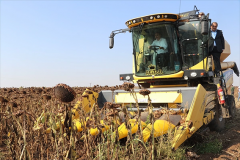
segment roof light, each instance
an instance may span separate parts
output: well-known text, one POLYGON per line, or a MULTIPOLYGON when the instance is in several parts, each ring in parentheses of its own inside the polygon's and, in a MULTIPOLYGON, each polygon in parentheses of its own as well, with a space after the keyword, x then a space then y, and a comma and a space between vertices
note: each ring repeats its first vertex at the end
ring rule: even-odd
POLYGON ((126 76, 126 80, 130 80, 130 76, 126 76))
POLYGON ((184 80, 188 80, 188 77, 186 76, 184 76, 184 80))
POLYGON ((150 19, 153 19, 153 16, 151 16, 150 19))
POLYGON ((133 20, 133 23, 137 22, 135 21, 137 20, 133 20))
POLYGON ((158 15, 157 18, 160 18, 160 15, 158 15))
POLYGON ((204 74, 204 72, 201 72, 200 75, 203 76, 204 74))
POLYGON ((167 18, 169 16, 166 15, 163 17, 167 18))
POLYGON ((120 80, 123 80, 123 77, 120 77, 120 80))

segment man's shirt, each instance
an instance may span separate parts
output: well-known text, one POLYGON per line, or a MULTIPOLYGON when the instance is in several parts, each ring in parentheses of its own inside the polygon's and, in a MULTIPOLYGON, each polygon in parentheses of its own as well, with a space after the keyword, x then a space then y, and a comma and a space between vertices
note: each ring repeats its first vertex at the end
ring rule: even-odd
POLYGON ((157 49, 157 52, 158 54, 165 53, 168 51, 167 47, 168 47, 166 39, 162 38, 158 39, 160 40, 154 40, 152 44, 150 45, 153 46, 159 46, 165 48, 163 49, 157 49))
MULTIPOLYGON (((213 39, 215 39, 217 33, 217 29, 216 31, 211 31, 211 32, 213 39)), ((214 46, 216 46, 216 42, 214 41, 214 46)))

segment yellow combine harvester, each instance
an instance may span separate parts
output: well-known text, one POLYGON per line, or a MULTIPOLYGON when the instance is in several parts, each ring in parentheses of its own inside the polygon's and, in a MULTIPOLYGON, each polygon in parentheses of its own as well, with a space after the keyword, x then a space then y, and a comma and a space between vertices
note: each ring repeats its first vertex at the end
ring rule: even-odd
MULTIPOLYGON (((198 9, 191 11, 178 14, 162 13, 149 15, 131 19, 126 22, 127 29, 113 31, 110 36, 110 48, 113 48, 114 36, 119 33, 123 33, 127 31, 131 32, 133 44, 133 74, 120 74, 120 80, 131 81, 138 84, 139 88, 134 91, 138 92, 141 88, 146 88, 151 92, 150 97, 154 110, 160 111, 165 109, 179 113, 164 118, 164 114, 158 119, 159 123, 154 126, 154 137, 162 135, 169 129, 175 127, 175 136, 173 142, 172 148, 176 150, 179 146, 202 126, 209 125, 210 129, 219 131, 224 128, 225 118, 234 117, 235 113, 235 104, 234 99, 227 91, 233 82, 233 72, 239 76, 239 72, 235 62, 223 62, 230 54, 230 45, 225 40, 225 49, 221 56, 221 61, 222 73, 220 77, 215 77, 214 70, 213 60, 209 53, 209 48, 213 43, 210 30, 211 21, 208 14, 199 18, 197 13, 198 9), (178 117, 185 112, 182 110, 187 110, 186 118, 180 123, 181 118, 178 117), (153 40, 159 35, 162 41, 158 43, 153 40)), ((102 91, 99 95, 98 102, 100 106, 113 99, 114 103, 129 105, 133 110, 136 103, 131 93, 117 89, 113 94, 111 91, 102 91)), ((147 107, 148 101, 147 97, 137 94, 138 105, 143 109, 147 107)), ((144 122, 144 114, 140 117, 144 122)), ((150 132, 145 129, 142 133, 150 132)))

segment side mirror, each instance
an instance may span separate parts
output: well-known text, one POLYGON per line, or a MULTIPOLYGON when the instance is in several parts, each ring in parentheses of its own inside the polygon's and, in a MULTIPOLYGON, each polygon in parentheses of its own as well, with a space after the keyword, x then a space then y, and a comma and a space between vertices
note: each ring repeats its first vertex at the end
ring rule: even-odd
POLYGON ((204 35, 208 35, 208 21, 204 20, 202 21, 201 22, 201 34, 204 35))
POLYGON ((112 31, 109 38, 110 38, 109 43, 109 48, 112 49, 114 45, 114 36, 119 33, 125 33, 126 31, 130 31, 130 29, 128 28, 124 29, 123 29, 112 31))
POLYGON ((110 38, 109 43, 109 48, 112 49, 114 45, 114 38, 110 38))
POLYGON ((115 34, 112 32, 110 35, 109 44, 109 48, 112 49, 114 45, 114 38, 115 34))

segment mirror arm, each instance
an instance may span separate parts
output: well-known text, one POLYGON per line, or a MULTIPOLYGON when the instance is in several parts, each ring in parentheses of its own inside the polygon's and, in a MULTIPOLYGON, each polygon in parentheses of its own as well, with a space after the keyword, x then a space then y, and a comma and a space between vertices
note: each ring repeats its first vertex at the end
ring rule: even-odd
POLYGON ((122 33, 126 33, 127 31, 131 32, 131 29, 127 28, 125 29, 121 29, 112 31, 110 35, 110 38, 113 38, 116 34, 122 33), (111 37, 112 35, 113 37, 111 37))
POLYGON ((109 38, 110 38, 109 44, 109 48, 112 49, 114 44, 114 36, 119 33, 125 33, 127 31, 131 32, 131 29, 127 28, 125 29, 123 29, 112 31, 109 38))
POLYGON ((112 31, 109 38, 114 38, 115 35, 116 34, 112 31))

